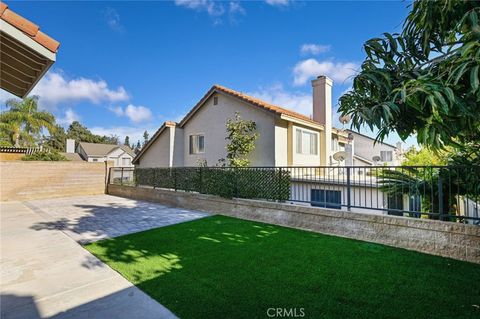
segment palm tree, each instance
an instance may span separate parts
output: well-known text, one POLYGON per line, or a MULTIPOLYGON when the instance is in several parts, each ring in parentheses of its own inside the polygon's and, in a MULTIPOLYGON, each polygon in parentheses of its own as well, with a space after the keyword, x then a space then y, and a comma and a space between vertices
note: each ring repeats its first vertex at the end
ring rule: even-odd
POLYGON ((47 129, 51 135, 55 130, 55 118, 51 113, 38 110, 38 97, 34 96, 32 97, 28 97, 22 100, 12 99, 8 100, 5 105, 10 109, 0 114, 0 130, 1 130, 10 136, 12 144, 16 147, 19 147, 21 143, 29 145, 33 144, 35 140, 35 137, 39 135, 43 129, 47 129))

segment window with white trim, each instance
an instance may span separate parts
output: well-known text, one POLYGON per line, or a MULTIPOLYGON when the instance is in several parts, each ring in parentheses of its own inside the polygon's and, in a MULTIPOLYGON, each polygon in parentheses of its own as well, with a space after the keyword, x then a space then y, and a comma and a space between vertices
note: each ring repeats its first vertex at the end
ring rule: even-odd
POLYGON ((125 166, 130 166, 131 162, 130 163, 130 158, 122 158, 122 166, 127 167, 125 166))
POLYGON ((314 155, 318 155, 318 134, 316 133, 300 129, 296 129, 296 154, 314 155))
POLYGON ((380 153, 381 161, 384 162, 391 162, 393 159, 393 152, 391 151, 381 151, 380 153))
POLYGON ((205 140, 204 135, 190 135, 189 138, 189 153, 192 154, 199 154, 204 153, 204 146, 205 140))

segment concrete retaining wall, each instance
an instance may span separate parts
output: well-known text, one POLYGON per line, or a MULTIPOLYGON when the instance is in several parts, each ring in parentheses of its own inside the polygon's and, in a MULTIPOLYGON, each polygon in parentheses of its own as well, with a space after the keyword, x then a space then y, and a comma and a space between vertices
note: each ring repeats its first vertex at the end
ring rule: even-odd
POLYGON ((26 200, 46 198, 61 197, 81 195, 105 194, 106 181, 107 163, 64 162, 18 161, 0 161, 0 174, 1 178, 0 187, 0 201, 26 200))
POLYGON ((480 227, 472 225, 393 216, 365 214, 269 202, 239 199, 226 199, 214 196, 200 194, 136 187, 108 185, 108 194, 135 199, 159 202, 166 205, 198 210, 252 220, 314 231, 321 233, 345 237, 393 246, 446 257, 480 263, 480 227))

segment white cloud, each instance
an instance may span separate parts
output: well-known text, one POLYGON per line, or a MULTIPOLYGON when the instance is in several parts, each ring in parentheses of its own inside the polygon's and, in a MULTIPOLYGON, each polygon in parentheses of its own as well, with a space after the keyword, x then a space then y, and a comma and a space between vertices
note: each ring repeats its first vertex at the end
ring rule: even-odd
POLYGON ((230 5, 228 10, 230 14, 244 14, 246 13, 244 8, 241 6, 240 2, 236 1, 232 1, 231 0, 230 5))
POLYGON ((290 4, 290 0, 266 0, 265 2, 270 5, 273 6, 288 6, 290 4))
POLYGON ((305 84, 309 79, 315 77, 319 75, 325 75, 342 84, 345 82, 351 81, 351 77, 356 73, 356 71, 359 67, 356 63, 350 62, 343 63, 339 62, 325 61, 318 61, 312 58, 305 60, 301 61, 296 64, 293 71, 294 77, 294 85, 298 85, 297 86, 305 84))
POLYGON ((322 53, 324 53, 330 51, 331 47, 331 45, 311 44, 303 44, 301 47, 300 52, 303 54, 309 54, 316 55, 322 53))
POLYGON ((123 144, 125 136, 129 136, 130 142, 136 144, 138 140, 142 143, 143 141, 143 134, 145 130, 148 132, 151 138, 158 128, 153 126, 120 126, 104 127, 98 126, 90 128, 91 132, 95 134, 109 136, 114 135, 119 136, 119 141, 123 144))
POLYGON ((71 108, 69 108, 65 110, 64 115, 65 116, 57 118, 57 120, 58 124, 63 125, 69 125, 73 122, 76 121, 80 121, 80 116, 71 108))
POLYGON ((224 6, 220 3, 216 2, 212 0, 175 0, 175 5, 199 11, 203 11, 207 12, 211 16, 220 16, 224 14, 225 10, 224 6))
POLYGON ((248 93, 248 94, 265 101, 281 107, 287 108, 310 117, 312 113, 312 97, 310 93, 298 92, 300 91, 292 92, 286 91, 281 84, 278 83, 271 86, 265 88, 261 88, 254 92, 248 93))
POLYGON ((144 106, 137 106, 130 104, 123 108, 119 106, 115 107, 110 107, 109 110, 116 114, 118 116, 125 116, 129 118, 132 122, 137 123, 148 121, 152 120, 153 115, 150 109, 144 106))
POLYGON ((68 80, 59 72, 50 72, 39 82, 30 95, 37 95, 40 97, 39 102, 42 107, 51 108, 55 108, 59 103, 88 101, 96 104, 104 102, 112 102, 127 101, 129 97, 125 89, 121 86, 112 90, 104 80, 94 80, 82 77, 74 79, 68 80))
POLYGON ((108 8, 106 9, 105 14, 105 18, 108 25, 111 29, 117 32, 121 32, 125 31, 125 27, 121 24, 120 20, 120 16, 117 11, 113 8, 108 8))
POLYGON ((124 112, 123 108, 119 106, 115 107, 109 107, 108 109, 114 113, 118 116, 124 116, 125 113, 124 112))

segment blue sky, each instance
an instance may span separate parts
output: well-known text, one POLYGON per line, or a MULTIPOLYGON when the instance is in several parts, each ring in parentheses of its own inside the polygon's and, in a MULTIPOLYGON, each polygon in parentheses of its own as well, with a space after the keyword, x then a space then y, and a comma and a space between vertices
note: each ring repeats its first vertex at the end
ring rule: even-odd
MULTIPOLYGON (((321 72, 334 79, 334 103, 351 85, 349 78, 364 59, 362 45, 367 39, 378 36, 385 32, 398 32, 408 11, 408 2, 379 1, 365 2, 293 2, 285 0, 274 0, 250 2, 215 2, 208 0, 179 0, 170 2, 7 2, 11 9, 39 25, 41 30, 61 42, 56 63, 32 93, 39 95, 41 106, 53 112, 64 126, 76 118, 97 133, 103 134, 130 135, 131 140, 139 139, 145 129, 152 134, 166 120, 179 120, 203 95, 215 82, 309 115, 311 111, 311 93, 310 80, 321 72)), ((395 137, 391 137, 388 142, 395 142, 395 137)), ((333 116, 338 127, 337 116, 333 116)))

